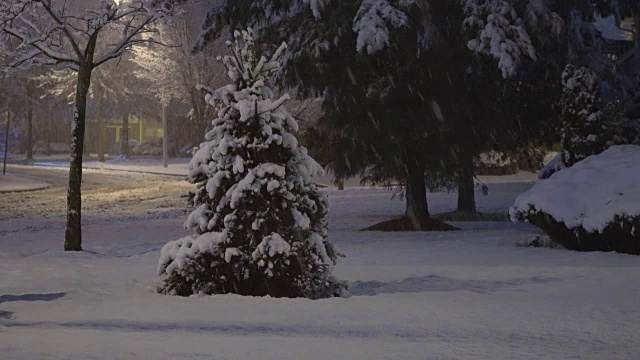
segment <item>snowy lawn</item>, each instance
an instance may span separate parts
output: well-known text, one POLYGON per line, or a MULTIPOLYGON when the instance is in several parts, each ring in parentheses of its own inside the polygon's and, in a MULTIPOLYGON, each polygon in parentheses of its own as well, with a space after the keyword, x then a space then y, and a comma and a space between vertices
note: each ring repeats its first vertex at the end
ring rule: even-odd
MULTIPOLYGON (((160 295, 153 291, 159 280, 155 273, 161 246, 186 234, 182 227, 185 215, 176 210, 109 217, 89 216, 85 226, 85 253, 63 253, 63 219, 17 219, 0 221, 0 359, 8 359, 478 359, 637 359, 640 352, 640 257, 610 253, 580 253, 561 250, 515 247, 539 231, 527 225, 506 222, 454 224, 467 230, 444 233, 386 233, 357 231, 364 227, 402 214, 403 202, 391 200, 389 190, 350 188, 343 192, 329 191, 332 204, 329 220, 331 238, 347 255, 334 271, 337 276, 352 282, 352 297, 316 301, 228 296, 182 298, 160 295)), ((480 211, 505 213, 517 195, 531 187, 530 182, 491 184, 490 197, 478 197, 480 211)), ((455 206, 455 194, 430 194, 431 212, 451 211, 455 206)))

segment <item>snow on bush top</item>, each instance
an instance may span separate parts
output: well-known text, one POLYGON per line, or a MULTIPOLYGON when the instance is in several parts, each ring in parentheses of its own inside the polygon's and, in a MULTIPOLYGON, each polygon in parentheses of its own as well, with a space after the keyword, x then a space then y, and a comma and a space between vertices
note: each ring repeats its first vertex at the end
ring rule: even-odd
POLYGON ((591 156, 577 163, 572 167, 561 170, 546 180, 538 183, 531 189, 517 198, 510 211, 512 221, 526 219, 527 215, 543 211, 571 229, 582 227, 589 232, 601 232, 617 217, 631 217, 640 216, 640 146, 630 145, 612 146, 599 155, 591 156))

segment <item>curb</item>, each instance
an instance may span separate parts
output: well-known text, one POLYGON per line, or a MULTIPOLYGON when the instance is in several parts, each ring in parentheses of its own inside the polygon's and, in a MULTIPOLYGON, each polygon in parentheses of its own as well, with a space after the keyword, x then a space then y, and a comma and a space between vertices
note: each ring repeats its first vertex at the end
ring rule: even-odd
MULTIPOLYGON (((44 190, 49 188, 52 187, 52 184, 48 182, 40 180, 41 179, 35 179, 43 184, 39 185, 28 188, 19 189, 5 190, 0 189, 0 194, 14 193, 18 193, 36 191, 44 190)), ((19 178, 34 179, 27 176, 18 175, 19 178)))

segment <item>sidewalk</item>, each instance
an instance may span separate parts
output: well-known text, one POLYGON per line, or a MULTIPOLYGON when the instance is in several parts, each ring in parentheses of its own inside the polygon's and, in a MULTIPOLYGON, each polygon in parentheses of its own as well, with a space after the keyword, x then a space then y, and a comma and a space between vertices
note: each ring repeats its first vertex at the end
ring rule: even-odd
MULTIPOLYGON (((109 159, 103 163, 93 160, 85 160, 83 163, 83 168, 88 169, 93 169, 142 173, 175 176, 185 178, 188 174, 188 170, 189 158, 170 158, 168 167, 164 169, 162 158, 158 157, 134 157, 130 159, 115 158, 109 159)), ((533 182, 537 181, 537 174, 518 170, 517 174, 496 176, 478 176, 478 180, 484 184, 533 182)), ((26 163, 14 162, 14 164, 24 166, 41 166, 46 167, 69 168, 69 162, 66 157, 58 156, 48 157, 38 156, 33 163, 26 163)), ((332 181, 332 176, 328 174, 320 177, 315 177, 313 180, 322 187, 335 187, 332 181)), ((368 187, 367 185, 363 186, 358 178, 350 178, 345 181, 345 187, 368 187)))
POLYGON ((50 184, 44 181, 28 177, 21 176, 13 174, 8 172, 5 176, 0 174, 0 193, 33 191, 45 189, 51 186, 50 184))
MULTIPOLYGON (((89 169, 110 170, 165 175, 186 177, 188 172, 187 167, 190 159, 184 158, 170 158, 168 167, 164 169, 162 158, 151 157, 130 158, 132 159, 113 158, 102 163, 95 160, 83 160, 83 169, 89 169)), ((16 162, 15 165, 64 168, 68 168, 69 164, 68 157, 54 156, 49 157, 43 156, 38 156, 32 163, 22 163, 16 162)))
MULTIPOLYGON (((169 163, 167 168, 163 167, 163 162, 161 158, 143 158, 123 159, 117 158, 102 163, 97 161, 87 161, 83 163, 83 168, 92 169, 112 170, 145 173, 163 175, 168 175, 186 177, 188 173, 188 164, 191 159, 183 158, 173 158, 169 159, 169 163)), ((68 167, 68 162, 64 164, 68 167)), ((39 165, 37 162, 33 165, 39 165)))

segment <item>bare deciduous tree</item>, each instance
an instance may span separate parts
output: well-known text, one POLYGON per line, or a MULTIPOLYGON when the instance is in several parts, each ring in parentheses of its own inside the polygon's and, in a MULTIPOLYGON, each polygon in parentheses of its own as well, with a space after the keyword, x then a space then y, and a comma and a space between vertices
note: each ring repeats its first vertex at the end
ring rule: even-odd
MULTIPOLYGON (((212 86, 222 85, 224 81, 222 67, 215 59, 214 53, 219 52, 224 46, 209 47, 199 52, 192 51, 202 30, 198 15, 206 11, 208 4, 204 3, 192 3, 184 9, 185 15, 176 20, 173 26, 164 28, 162 32, 162 41, 175 46, 159 46, 153 43, 146 46, 137 46, 133 59, 139 66, 137 76, 147 81, 150 85, 150 89, 164 108, 172 102, 177 102, 190 106, 190 111, 187 117, 190 123, 189 141, 195 144, 199 143, 201 137, 214 115, 213 109, 205 103, 203 94, 195 88, 199 84, 213 84, 212 86)), ((215 45, 225 44, 221 41, 215 45)))
POLYGON ((158 32, 157 25, 170 17, 174 11, 173 1, 169 0, 75 0, 0 0, 0 28, 4 38, 2 50, 11 67, 42 65, 60 65, 69 67, 77 72, 76 90, 74 99, 75 107, 72 131, 71 157, 67 201, 67 222, 64 249, 68 251, 82 251, 81 211, 82 152, 83 154, 87 96, 91 83, 93 70, 113 59, 118 58, 137 44, 156 42, 153 36, 158 32), (102 34, 108 31, 118 31, 120 35, 115 40, 102 34), (97 46, 106 42, 105 46, 97 46))

